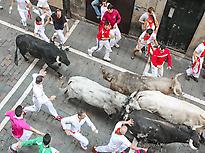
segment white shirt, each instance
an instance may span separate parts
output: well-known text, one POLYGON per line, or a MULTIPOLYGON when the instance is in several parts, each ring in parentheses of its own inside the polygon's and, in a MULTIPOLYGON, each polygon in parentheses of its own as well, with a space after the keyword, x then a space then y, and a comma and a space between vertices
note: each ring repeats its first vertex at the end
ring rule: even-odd
POLYGON ((36 24, 36 20, 34 24, 35 25, 34 32, 35 34, 40 33, 46 32, 45 31, 44 20, 46 15, 44 14, 40 16, 42 20, 42 24, 40 25, 36 24))
POLYGON ((107 145, 112 148, 116 151, 119 151, 117 150, 121 147, 120 146, 124 145, 122 146, 126 145, 128 147, 132 146, 131 145, 131 142, 123 135, 119 135, 115 133, 117 129, 121 127, 122 126, 122 122, 118 122, 115 127, 113 132, 112 133, 109 144, 107 145))
POLYGON ((62 119, 61 122, 63 129, 68 129, 72 131, 73 132, 80 132, 81 126, 86 122, 89 127, 92 127, 90 128, 94 131, 96 128, 89 118, 88 116, 87 116, 79 122, 78 114, 75 114, 75 115, 68 117, 62 119))
POLYGON ((30 0, 16 0, 17 4, 17 8, 19 11, 23 11, 28 10, 28 7, 27 7, 30 2, 30 0))
POLYGON ((48 0, 38 0, 37 7, 49 7, 48 2, 48 0))
POLYGON ((148 40, 144 40, 144 37, 146 33, 146 31, 145 31, 140 35, 139 40, 140 42, 145 45, 145 44, 154 43, 154 40, 156 40, 156 34, 153 32, 148 40))
POLYGON ((107 10, 107 6, 111 3, 107 3, 107 5, 106 6, 102 5, 101 8, 101 21, 102 19, 104 14, 107 10))
POLYGON ((205 47, 203 43, 202 43, 200 44, 199 44, 195 50, 199 55, 200 57, 201 53, 205 50, 205 47))
MULTIPOLYGON (((149 16, 148 12, 144 12, 146 13, 143 13, 139 19, 139 21, 144 23, 148 18, 149 16)), ((153 11, 153 16, 156 21, 156 16, 154 12, 153 11)))
POLYGON ((32 83, 33 87, 33 98, 38 101, 38 102, 42 104, 48 101, 49 101, 49 99, 45 94, 43 90, 43 85, 42 84, 38 84, 34 83, 36 82, 36 77, 41 75, 39 74, 35 73, 32 75, 33 79, 32 83))

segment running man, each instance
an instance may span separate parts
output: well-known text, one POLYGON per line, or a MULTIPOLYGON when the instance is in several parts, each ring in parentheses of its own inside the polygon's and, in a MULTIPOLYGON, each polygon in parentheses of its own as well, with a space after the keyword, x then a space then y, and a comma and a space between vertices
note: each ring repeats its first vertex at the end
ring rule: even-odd
POLYGON ((109 142, 108 145, 103 146, 93 147, 93 153, 108 152, 115 152, 122 153, 128 148, 130 148, 134 150, 142 149, 146 151, 147 151, 147 149, 139 148, 137 147, 126 138, 125 135, 128 129, 126 125, 133 125, 134 123, 135 122, 131 119, 127 121, 121 121, 117 123, 113 131, 109 142))
POLYGON ((38 137, 34 139, 29 140, 21 142, 19 142, 17 147, 20 149, 21 148, 25 146, 34 146, 32 145, 38 146, 39 153, 61 153, 54 148, 49 145, 51 141, 51 137, 50 134, 46 133, 48 134, 46 134, 42 137, 38 137))
POLYGON ((70 31, 69 30, 66 18, 65 17, 62 13, 60 9, 57 9, 56 12, 51 15, 50 22, 52 17, 52 19, 53 23, 55 32, 52 37, 52 42, 54 42, 54 40, 56 37, 58 35, 60 39, 60 47, 62 47, 66 41, 66 39, 64 35, 64 27, 66 27, 66 32, 70 31))
POLYGON ((87 138, 81 134, 81 126, 86 122, 89 127, 91 127, 92 131, 96 133, 98 133, 98 131, 94 125, 86 114, 85 112, 81 111, 74 115, 69 117, 63 118, 61 121, 62 126, 65 131, 65 132, 68 136, 72 136, 73 137, 79 141, 82 148, 82 149, 87 150, 87 145, 88 147, 89 142, 87 138))
MULTIPOLYGON (((5 116, 9 117, 12 127, 12 136, 18 141, 24 141, 28 140, 31 136, 33 132, 34 132, 42 136, 46 135, 45 134, 35 129, 26 123, 26 122, 23 117, 24 111, 23 113, 23 109, 21 105, 19 105, 15 110, 11 110, 7 112, 6 112, 5 116)), ((13 143, 9 148, 9 150, 13 153, 17 153, 18 145, 18 143, 13 143)))
POLYGON ((47 13, 44 14, 40 16, 37 16, 34 24, 35 28, 34 29, 34 36, 38 36, 44 40, 49 43, 50 41, 48 37, 46 36, 45 31, 45 25, 46 27, 49 23, 49 21, 48 19, 46 23, 44 23, 44 20, 47 15, 48 16, 47 13))
POLYGON ((43 83, 42 85, 45 76, 47 72, 42 69, 39 74, 35 73, 32 75, 33 79, 33 101, 34 105, 30 106, 24 108, 24 112, 26 113, 30 111, 33 112, 39 112, 43 104, 46 105, 49 110, 49 112, 53 115, 55 119, 60 121, 62 118, 62 116, 59 116, 51 101, 55 99, 55 96, 52 96, 49 98, 46 96, 43 90, 43 83))
POLYGON ((111 23, 111 28, 110 33, 113 37, 114 36, 111 40, 110 38, 110 45, 111 47, 116 46, 114 47, 119 48, 119 44, 118 43, 121 38, 121 33, 118 27, 118 23, 119 25, 121 21, 121 17, 119 13, 116 9, 113 9, 113 5, 111 4, 109 4, 107 8, 107 10, 104 14, 102 20, 100 21, 104 24, 106 20, 109 21, 110 25, 111 23))
MULTIPOLYGON (((163 70, 164 70, 163 68, 165 60, 167 59, 168 63, 168 65, 167 69, 171 69, 172 67, 172 60, 170 52, 168 48, 167 49, 165 45, 159 45, 161 46, 156 49, 155 49, 151 58, 151 69, 152 73, 151 76, 156 77, 163 77, 163 70)), ((148 76, 150 75, 148 74, 147 74, 148 76)), ((144 75, 146 75, 145 73, 144 75)))
POLYGON ((186 79, 189 80, 190 80, 191 77, 194 81, 198 82, 198 78, 199 78, 202 67, 203 61, 204 61, 205 49, 205 41, 203 42, 197 46, 197 47, 193 53, 192 59, 192 63, 191 67, 186 70, 186 79))
POLYGON ((146 50, 147 49, 146 55, 148 56, 150 53, 152 56, 154 48, 153 49, 154 44, 156 46, 158 46, 158 43, 156 39, 156 35, 153 31, 152 29, 147 29, 147 30, 143 32, 140 36, 138 40, 137 45, 135 48, 133 53, 134 55, 138 53, 139 54, 143 53, 142 52, 142 50, 146 50))
POLYGON ((107 21, 103 24, 105 25, 99 25, 99 31, 97 35, 97 46, 93 47, 90 49, 88 49, 88 52, 89 56, 92 56, 93 52, 96 52, 101 50, 104 45, 106 49, 105 54, 103 59, 109 62, 111 61, 110 56, 110 52, 112 52, 109 40, 110 38, 110 25, 108 21, 107 21))
POLYGON ((30 1, 30 0, 12 0, 12 1, 11 5, 9 9, 9 11, 10 15, 13 7, 13 3, 16 1, 17 3, 17 9, 21 18, 21 22, 24 27, 28 26, 27 25, 27 19, 30 18, 31 18, 30 10, 32 9, 32 5, 30 1))

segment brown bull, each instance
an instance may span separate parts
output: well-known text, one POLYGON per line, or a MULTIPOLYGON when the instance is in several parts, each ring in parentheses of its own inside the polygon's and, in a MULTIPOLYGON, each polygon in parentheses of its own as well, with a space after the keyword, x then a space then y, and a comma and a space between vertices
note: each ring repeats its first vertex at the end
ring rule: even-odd
POLYGON ((156 78, 152 77, 138 75, 127 72, 121 72, 117 75, 114 75, 104 69, 102 69, 103 78, 108 81, 110 82, 110 89, 117 91, 126 95, 129 95, 135 91, 151 90, 155 90, 160 91, 165 94, 170 94, 174 93, 174 94, 178 95, 182 94, 182 90, 180 82, 176 78, 184 73, 180 73, 175 76, 175 78, 171 79, 164 77, 160 77, 156 78))

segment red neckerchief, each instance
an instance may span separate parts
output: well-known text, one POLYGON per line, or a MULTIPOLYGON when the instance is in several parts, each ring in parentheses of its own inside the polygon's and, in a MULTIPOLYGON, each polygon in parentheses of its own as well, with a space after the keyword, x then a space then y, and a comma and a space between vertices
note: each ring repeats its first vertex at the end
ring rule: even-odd
POLYGON ((153 19, 149 16, 148 15, 148 19, 152 21, 153 22, 148 22, 150 28, 152 28, 153 23, 154 23, 153 19))
POLYGON ((146 40, 147 41, 150 37, 150 35, 145 36, 147 35, 145 33, 144 40, 146 40))
POLYGON ((36 21, 36 23, 35 21, 36 25, 41 25, 43 24, 36 21))
MULTIPOLYGON (((204 57, 205 53, 205 48, 201 55, 200 57, 204 57)), ((203 42, 204 47, 205 46, 205 42, 203 42)))
POLYGON ((122 135, 122 133, 120 131, 121 128, 118 128, 115 132, 115 134, 122 135))

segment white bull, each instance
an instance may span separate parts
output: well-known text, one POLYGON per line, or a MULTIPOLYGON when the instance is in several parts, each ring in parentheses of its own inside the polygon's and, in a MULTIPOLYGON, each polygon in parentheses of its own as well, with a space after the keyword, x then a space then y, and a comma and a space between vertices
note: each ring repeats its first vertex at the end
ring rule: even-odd
POLYGON ((128 105, 132 108, 139 110, 141 109, 146 110, 152 113, 158 113, 159 115, 172 123, 177 124, 184 124, 188 126, 192 127, 193 130, 197 130, 200 134, 205 128, 205 111, 197 106, 182 100, 169 96, 164 94, 159 91, 142 91, 138 93, 136 92, 131 95, 133 98, 132 102, 128 105))
POLYGON ((67 94, 69 99, 71 98, 75 98, 79 100, 83 100, 84 101, 90 105, 100 108, 103 108, 105 112, 109 115, 114 114, 121 110, 121 108, 126 100, 127 96, 124 95, 118 92, 112 90, 108 88, 104 87, 97 83, 84 77, 78 76, 74 76, 69 79, 67 87, 65 89, 65 94, 67 94))

